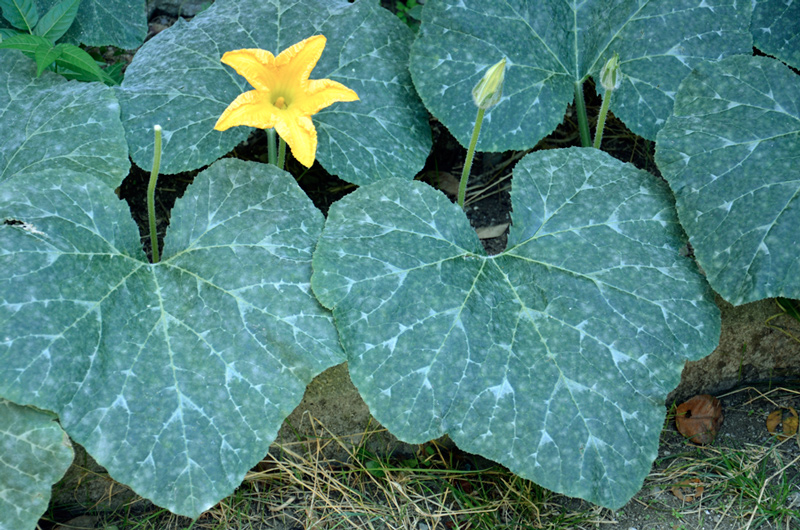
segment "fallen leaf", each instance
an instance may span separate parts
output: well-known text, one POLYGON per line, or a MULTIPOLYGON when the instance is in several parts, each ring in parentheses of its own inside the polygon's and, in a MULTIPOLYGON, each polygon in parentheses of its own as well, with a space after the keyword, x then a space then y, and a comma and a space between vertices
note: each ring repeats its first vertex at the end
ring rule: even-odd
POLYGON ((489 239, 501 236, 505 232, 509 225, 509 223, 502 223, 502 224, 485 227, 480 228, 476 230, 479 239, 489 239))
POLYGON ((719 400, 709 395, 705 394, 695 396, 678 406, 676 414, 676 424, 678 431, 692 442, 700 445, 712 443, 723 421, 721 406, 719 400))
POLYGON ((684 502, 693 502, 700 499, 704 491, 704 488, 700 479, 695 478, 688 481, 685 481, 671 488, 671 492, 679 499, 684 502))
POLYGON ((421 176, 421 180, 428 182, 439 189, 452 196, 457 196, 459 184, 459 179, 447 172, 427 171, 421 176))
POLYGON ((794 408, 788 406, 788 409, 779 409, 770 413, 766 421, 766 425, 768 430, 772 435, 777 436, 780 441, 784 440, 796 435, 798 428, 798 414, 794 408), (776 432, 779 425, 782 426, 781 432, 776 432))

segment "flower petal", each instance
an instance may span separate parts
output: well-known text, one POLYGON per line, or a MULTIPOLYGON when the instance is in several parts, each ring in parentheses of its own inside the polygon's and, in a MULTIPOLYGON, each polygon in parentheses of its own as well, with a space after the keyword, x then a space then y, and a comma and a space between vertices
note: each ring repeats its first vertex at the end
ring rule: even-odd
POLYGON ((318 80, 309 80, 306 88, 306 92, 301 99, 299 97, 293 105, 297 105, 301 112, 306 115, 311 115, 336 102, 343 101, 355 101, 360 99, 354 91, 335 81, 328 79, 322 79, 318 80))
POLYGON ((242 125, 259 128, 270 128, 274 126, 278 117, 278 111, 270 101, 269 92, 255 90, 246 92, 240 95, 227 107, 218 120, 214 127, 217 130, 224 131, 231 127, 242 125))
POLYGON ((315 35, 300 42, 281 52, 275 59, 275 64, 281 72, 281 79, 285 82, 291 80, 292 83, 297 83, 297 89, 301 89, 309 77, 311 72, 320 58, 326 43, 326 38, 322 35, 315 35))
POLYGON ((317 133, 314 124, 309 116, 301 115, 295 112, 288 111, 281 114, 280 118, 275 125, 276 130, 283 140, 288 144, 295 159, 303 165, 310 168, 314 163, 317 144, 317 133))
POLYGON ((241 49, 226 52, 222 57, 220 61, 235 69, 238 74, 244 77, 257 90, 269 90, 275 86, 277 80, 276 75, 275 58, 270 52, 259 49, 241 49))

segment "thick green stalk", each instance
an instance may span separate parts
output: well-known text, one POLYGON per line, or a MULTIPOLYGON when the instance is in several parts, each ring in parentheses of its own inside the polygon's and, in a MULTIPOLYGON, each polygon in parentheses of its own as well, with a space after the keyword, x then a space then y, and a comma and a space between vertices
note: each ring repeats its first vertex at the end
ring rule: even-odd
POLYGON ((285 166, 286 154, 286 143, 283 138, 279 138, 278 161, 277 165, 279 169, 283 170, 285 166))
POLYGON ((460 207, 464 208, 467 183, 471 169, 472 162, 485 111, 485 108, 479 108, 472 136, 468 150, 458 189, 458 203, 460 207))
POLYGON ((156 220, 154 202, 154 194, 160 167, 161 154, 162 148, 162 130, 160 125, 154 125, 155 136, 154 147, 154 159, 147 190, 147 201, 149 228, 151 244, 152 260, 153 263, 158 263, 160 260, 158 243, 156 229, 156 220))
POLYGON ((270 128, 266 130, 268 138, 268 163, 277 166, 276 140, 277 133, 274 128, 270 128))
POLYGON ((606 90, 603 99, 598 118, 597 126, 593 146, 594 148, 599 149, 601 144, 604 130, 604 127, 613 90, 606 90))
POLYGON ((575 82, 575 100, 576 112, 578 120, 581 143, 582 147, 590 147, 592 143, 588 122, 588 119, 585 102, 583 91, 583 82, 575 82))

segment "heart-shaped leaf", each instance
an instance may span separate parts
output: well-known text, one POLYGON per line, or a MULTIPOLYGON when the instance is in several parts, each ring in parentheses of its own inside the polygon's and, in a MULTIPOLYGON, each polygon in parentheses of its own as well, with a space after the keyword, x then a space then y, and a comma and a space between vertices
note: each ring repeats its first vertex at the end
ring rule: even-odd
POLYGON ((361 188, 333 205, 314 256, 312 286, 321 303, 332 308, 353 380, 376 419, 402 440, 419 443, 448 433, 461 448, 495 460, 550 489, 616 509, 624 505, 641 486, 654 460, 665 415, 664 398, 678 384, 685 359, 699 359, 713 350, 719 340, 719 314, 707 285, 690 260, 678 254, 685 240, 676 219, 669 190, 653 176, 591 148, 535 152, 522 159, 514 170, 512 224, 506 252, 488 257, 462 210, 424 183, 389 180, 361 188))
POLYGON ((359 94, 360 101, 335 104, 312 116, 318 135, 317 161, 329 172, 359 185, 390 176, 413 177, 424 164, 431 146, 427 115, 415 93, 407 69, 408 51, 413 35, 398 19, 375 3, 363 1, 351 4, 344 0, 275 1, 245 0, 220 0, 186 24, 180 22, 159 34, 140 49, 128 69, 119 94, 132 158, 140 167, 150 167, 153 145, 148 131, 157 123, 163 127, 165 154, 161 164, 163 172, 172 173, 198 168, 220 157, 246 139, 252 129, 238 126, 222 133, 212 129, 221 113, 241 92, 253 89, 238 75, 219 61, 224 52, 244 48, 262 48, 275 54, 317 33, 327 36, 326 47, 310 78, 328 78, 342 83, 359 94))
POLYGON ((73 459, 73 450, 68 437, 56 422, 52 414, 16 404, 0 399, 0 481, 0 530, 33 530, 37 528, 37 523, 47 508, 53 486, 66 472, 73 459))
POLYGON ((634 133, 652 140, 670 114, 677 85, 701 60, 715 60, 730 54, 751 53, 752 39, 749 29, 751 3, 732 0, 708 0, 678 4, 673 0, 525 0, 493 2, 482 0, 429 0, 424 7, 422 25, 412 50, 410 68, 416 88, 430 112, 442 122, 463 145, 468 145, 476 114, 470 92, 489 66, 506 57, 507 69, 501 103, 486 113, 477 148, 482 151, 520 150, 533 147, 562 121, 568 104, 573 101, 575 86, 591 76, 597 78, 603 65, 616 51, 619 55, 622 84, 613 94, 610 108, 634 133))
POLYGON ((119 481, 174 513, 195 517, 233 491, 247 471, 265 455, 281 424, 302 398, 307 383, 319 372, 344 360, 330 315, 310 292, 311 254, 324 220, 290 175, 267 165, 224 159, 200 174, 173 210, 161 263, 147 264, 127 205, 93 178, 66 170, 44 172, 31 179, 14 179, 0 190, 0 218, 13 221, 0 227, 0 391, 4 398, 57 412, 65 430, 119 481))
POLYGON ((751 25, 751 31, 753 35, 754 44, 758 49, 783 61, 795 68, 800 68, 800 14, 800 3, 783 0, 758 0, 755 4, 751 25))
POLYGON ((780 62, 767 57, 732 57, 718 63, 701 65, 682 83, 676 98, 675 112, 657 138, 655 161, 675 193, 679 218, 689 237, 696 257, 713 288, 730 303, 738 305, 768 297, 800 298, 800 255, 796 247, 800 222, 800 103, 800 78, 780 62))
POLYGON ((16 175, 28 174, 27 178, 36 179, 36 173, 50 169, 90 173, 112 187, 118 186, 127 174, 130 166, 124 133, 119 117, 119 105, 111 88, 98 84, 69 82, 57 74, 46 72, 36 79, 36 63, 15 50, 0 50, 0 111, 2 115, 0 122, 0 184, 16 175))

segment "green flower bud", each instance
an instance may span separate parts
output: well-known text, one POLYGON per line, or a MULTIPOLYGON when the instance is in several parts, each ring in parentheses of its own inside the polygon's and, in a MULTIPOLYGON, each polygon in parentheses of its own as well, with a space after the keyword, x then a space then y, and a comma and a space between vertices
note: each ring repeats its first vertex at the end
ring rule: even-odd
POLYGON ((605 90, 610 91, 614 90, 620 86, 622 78, 622 74, 619 70, 619 55, 615 52, 614 55, 610 58, 602 69, 600 75, 600 81, 605 90))
POLYGON ((472 90, 472 95, 475 105, 483 109, 487 109, 497 104, 502 96, 502 88, 504 77, 506 60, 504 57, 502 60, 489 68, 482 78, 472 90))

